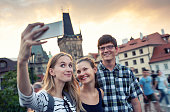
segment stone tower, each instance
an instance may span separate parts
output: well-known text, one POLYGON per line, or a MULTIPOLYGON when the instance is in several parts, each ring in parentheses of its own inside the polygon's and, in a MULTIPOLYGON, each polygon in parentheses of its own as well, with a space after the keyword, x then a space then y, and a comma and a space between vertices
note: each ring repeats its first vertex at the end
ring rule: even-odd
POLYGON ((82 42, 82 36, 80 31, 80 34, 74 34, 74 32, 72 26, 71 20, 69 14, 70 13, 63 13, 63 20, 64 34, 62 38, 58 38, 58 45, 60 49, 60 52, 65 52, 69 54, 73 57, 74 61, 75 61, 80 58, 83 57, 82 42))

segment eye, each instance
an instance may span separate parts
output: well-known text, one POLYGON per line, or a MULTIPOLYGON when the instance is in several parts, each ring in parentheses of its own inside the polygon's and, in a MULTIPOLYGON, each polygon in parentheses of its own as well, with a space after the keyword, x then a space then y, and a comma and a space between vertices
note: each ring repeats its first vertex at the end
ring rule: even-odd
POLYGON ((77 70, 77 74, 80 74, 82 72, 79 70, 77 70))
POLYGON ((88 68, 83 68, 84 71, 88 70, 86 69, 88 68))
POLYGON ((100 50, 104 50, 106 48, 104 47, 100 47, 100 50))
POLYGON ((69 64, 69 67, 72 68, 72 64, 69 64))
POLYGON ((65 64, 61 64, 60 67, 64 68, 65 66, 65 64))

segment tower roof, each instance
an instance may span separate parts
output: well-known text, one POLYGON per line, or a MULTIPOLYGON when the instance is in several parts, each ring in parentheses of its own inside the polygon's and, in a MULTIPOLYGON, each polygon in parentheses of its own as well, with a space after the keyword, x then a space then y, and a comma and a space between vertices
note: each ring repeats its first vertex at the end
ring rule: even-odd
POLYGON ((74 35, 74 32, 72 26, 71 20, 69 14, 70 13, 63 13, 63 19, 64 31, 64 35, 74 35))

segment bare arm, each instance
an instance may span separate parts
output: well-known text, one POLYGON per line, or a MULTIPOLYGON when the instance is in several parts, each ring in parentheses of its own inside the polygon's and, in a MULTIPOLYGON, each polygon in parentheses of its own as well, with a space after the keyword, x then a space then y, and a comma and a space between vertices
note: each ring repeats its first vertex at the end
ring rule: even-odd
POLYGON ((40 32, 44 31, 48 29, 48 27, 42 27, 36 30, 32 31, 33 28, 38 25, 42 26, 45 24, 41 23, 36 23, 28 25, 26 29, 24 31, 21 36, 21 40, 20 49, 18 57, 17 66, 17 81, 18 87, 21 92, 22 93, 27 96, 31 95, 32 91, 30 82, 29 78, 28 67, 28 60, 30 56, 31 52, 31 46, 34 45, 39 45, 45 43, 45 42, 36 41, 32 41, 34 40, 34 35, 40 32))
POLYGON ((133 98, 131 101, 134 111, 135 112, 142 112, 141 106, 140 102, 138 98, 133 98))

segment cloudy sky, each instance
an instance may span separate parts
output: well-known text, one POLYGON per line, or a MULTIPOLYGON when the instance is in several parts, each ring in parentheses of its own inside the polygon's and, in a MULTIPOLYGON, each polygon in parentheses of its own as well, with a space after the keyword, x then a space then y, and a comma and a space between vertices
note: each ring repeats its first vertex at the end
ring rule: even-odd
MULTIPOLYGON (((89 53, 97 53, 97 42, 98 38, 105 34, 110 34, 118 39, 118 44, 122 44, 122 39, 127 38, 129 39, 132 35, 133 38, 139 38, 141 31, 145 35, 151 34, 157 32, 161 34, 162 27, 166 33, 170 34, 170 0, 0 0, 0 58, 4 57, 11 58, 17 58, 18 52, 19 52, 20 36, 22 32, 29 23, 39 22, 50 23, 62 20, 62 8, 64 12, 69 12, 75 34, 79 33, 80 28, 82 33, 83 39, 83 51, 85 56, 89 53)), ((47 54, 50 50, 53 55, 59 52, 59 50, 56 37, 52 39, 48 39, 48 43, 44 44, 43 47, 47 54)))

